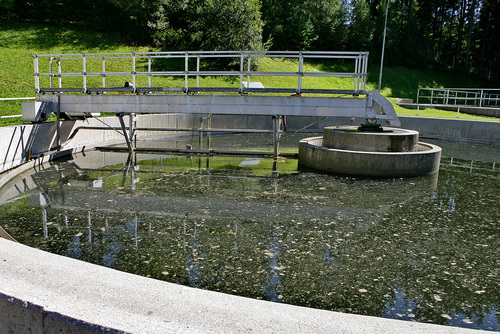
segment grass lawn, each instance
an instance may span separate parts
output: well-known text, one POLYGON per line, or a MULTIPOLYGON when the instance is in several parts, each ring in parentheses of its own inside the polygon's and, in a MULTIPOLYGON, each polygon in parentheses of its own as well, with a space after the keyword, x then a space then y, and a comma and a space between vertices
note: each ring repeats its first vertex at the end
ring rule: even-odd
MULTIPOLYGON (((0 98, 27 97, 35 97, 33 59, 31 54, 78 53, 138 52, 159 51, 147 46, 133 46, 119 36, 99 33, 81 28, 59 27, 27 23, 11 23, 2 23, 0 30, 0 98)), ((430 68, 418 70, 413 70, 402 67, 384 68, 382 93, 393 102, 400 98, 415 98, 419 87, 480 87, 482 83, 467 76, 453 74, 448 72, 440 72, 430 68)), ((353 89, 353 79, 345 78, 308 77, 303 79, 303 88, 316 88, 353 89)), ((298 62, 292 59, 264 58, 258 64, 260 71, 298 71, 298 62)), ((304 72, 338 71, 343 72, 352 71, 353 64, 326 62, 307 62, 304 66, 304 72)), ((292 88, 297 86, 297 78, 285 77, 254 76, 251 81, 260 81, 266 88, 292 88)), ((239 87, 238 77, 205 77, 200 80, 200 86, 239 87)), ((21 114, 21 101, 0 101, 0 116, 21 114)), ((184 87, 184 79, 180 77, 174 78, 152 77, 152 86, 161 86, 184 87)), ((368 73, 367 90, 378 90, 379 67, 375 65, 369 67, 368 73)), ((427 115, 443 117, 457 117, 455 112, 427 109, 418 113, 422 116, 427 115)), ((117 62, 107 63, 107 71, 117 71, 130 65, 117 62)), ((23 123, 20 118, 1 118, 0 126, 23 123)), ((401 115, 410 113, 415 114, 416 110, 408 110, 395 105, 397 113, 401 115)), ((122 85, 125 78, 116 78, 116 83, 109 78, 106 85, 122 85)), ((146 77, 138 77, 137 86, 147 86, 146 77)), ((138 63, 138 70, 146 70, 146 62, 138 63)), ((490 118, 471 115, 470 119, 487 120, 490 118)), ((99 78, 91 78, 89 84, 98 85, 99 78)), ((66 78, 65 87, 74 84, 66 78)), ((79 68, 75 65, 75 72, 82 72, 79 68)), ((195 85, 194 78, 190 85, 195 85)), ((90 62, 87 66, 95 66, 90 62)), ((74 86, 80 86, 76 82, 74 86)))
MULTIPOLYGON (((26 23, 2 23, 0 30, 0 98, 29 97, 35 97, 35 87, 33 74, 34 70, 32 54, 72 53, 95 52, 117 52, 150 51, 149 47, 134 47, 126 44, 122 39, 117 36, 106 34, 100 34, 82 29, 75 30, 70 28, 58 27, 26 23)), ((0 101, 0 116, 21 114, 21 102, 5 101, 0 101)), ((0 125, 18 124, 22 123, 20 118, 0 119, 0 125)))

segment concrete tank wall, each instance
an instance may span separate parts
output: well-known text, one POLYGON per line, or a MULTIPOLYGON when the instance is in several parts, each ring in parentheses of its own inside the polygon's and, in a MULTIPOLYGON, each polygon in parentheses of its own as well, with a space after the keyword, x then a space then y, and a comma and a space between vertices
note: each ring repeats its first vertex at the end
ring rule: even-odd
MULTIPOLYGON (((51 154, 56 152, 50 150, 57 145, 57 127, 55 122, 48 123, 30 124, 15 126, 0 127, 0 173, 16 167, 29 161, 36 163, 49 159, 51 154)), ((63 147, 58 154, 67 154, 85 150, 96 146, 123 143, 125 137, 118 131, 112 130, 108 127, 121 127, 117 117, 104 117, 73 121, 62 121, 60 128, 60 141, 63 147), (85 127, 100 127, 108 129, 104 131, 85 129, 85 127), (73 134, 74 138, 68 141, 73 134)), ((170 115, 145 115, 137 118, 137 127, 191 127, 193 116, 169 114, 170 115)), ((158 136, 165 136, 166 133, 151 131, 138 132, 138 137, 144 138, 158 136)), ((128 127, 128 117, 125 117, 125 123, 128 127)))
POLYGON ((468 329, 335 312, 253 299, 188 287, 139 276, 49 253, 0 238, 0 317, 0 333, 35 333, 42 334, 57 333, 156 333, 360 333, 465 333, 479 333, 468 329))
MULTIPOLYGON (((0 173, 16 167, 29 161, 35 164, 51 158, 50 149, 57 145, 56 124, 52 122, 14 126, 0 127, 0 173)), ((406 117, 401 117, 402 128, 420 131, 420 137, 430 137, 447 139, 471 141, 491 145, 500 146, 500 122, 486 122, 406 117)), ((93 118, 82 121, 64 121, 61 126, 60 133, 63 150, 57 154, 72 153, 92 148, 96 146, 123 143, 125 138, 117 131, 109 130, 104 131, 88 130, 83 127, 109 127, 120 127, 117 117, 103 117, 98 119, 93 118), (72 140, 65 142, 76 130, 77 132, 72 140)), ((197 114, 190 115, 184 114, 163 114, 161 115, 140 115, 137 119, 137 127, 148 128, 162 127, 167 128, 183 127, 188 128, 200 128, 200 118, 207 115, 197 114)), ((365 120, 342 117, 337 118, 329 117, 286 117, 286 123, 288 131, 292 132, 300 129, 321 131, 325 126, 342 125, 359 125, 365 120)), ((213 115, 211 128, 252 129, 272 129, 272 121, 270 116, 235 116, 213 115)), ((187 134, 171 132, 143 131, 137 133, 139 139, 172 135, 187 134)), ((129 118, 125 117, 126 125, 129 118)))
POLYGON ((442 139, 477 142, 491 145, 500 146, 500 122, 489 122, 473 121, 446 119, 420 118, 414 117, 400 117, 403 128, 419 131, 421 137, 430 137, 442 139))
POLYGON ((340 174, 385 177, 408 177, 417 176, 435 173, 439 170, 439 164, 441 156, 441 148, 435 145, 423 143, 418 143, 418 151, 412 152, 377 152, 335 149, 331 148, 323 147, 323 137, 314 137, 301 140, 299 144, 299 154, 298 159, 301 164, 315 169, 334 172, 340 174))

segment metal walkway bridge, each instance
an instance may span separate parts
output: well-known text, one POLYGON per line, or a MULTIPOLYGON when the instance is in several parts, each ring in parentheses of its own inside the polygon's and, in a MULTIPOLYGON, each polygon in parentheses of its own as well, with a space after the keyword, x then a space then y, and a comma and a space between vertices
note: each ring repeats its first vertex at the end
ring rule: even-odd
MULTIPOLYGON (((375 121, 383 125, 401 126, 391 103, 378 92, 366 90, 368 52, 281 52, 229 51, 224 52, 166 52, 33 55, 35 86, 38 101, 23 109, 27 109, 25 120, 39 121, 41 114, 55 113, 58 117, 87 117, 100 113, 113 113, 120 117, 122 128, 129 148, 133 149, 131 142, 134 132, 132 120, 127 128, 122 116, 139 114, 170 113, 220 115, 255 115, 272 117, 275 141, 279 141, 280 124, 285 116, 319 117, 356 117, 375 121), (277 57, 290 66, 284 71, 261 71, 262 64, 274 61, 277 57), (319 62, 343 71, 318 71, 312 64, 319 62), (213 77, 223 77, 214 82, 213 77), (267 82, 265 88, 261 81, 267 82)), ((175 129, 162 129, 169 132, 175 129)))

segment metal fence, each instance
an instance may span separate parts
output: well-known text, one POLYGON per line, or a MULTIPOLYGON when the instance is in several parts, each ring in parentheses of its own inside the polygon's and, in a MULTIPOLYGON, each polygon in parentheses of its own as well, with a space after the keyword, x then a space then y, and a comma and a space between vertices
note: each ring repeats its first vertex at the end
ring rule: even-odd
POLYGON ((249 92, 335 93, 364 94, 366 87, 368 60, 368 52, 274 52, 240 51, 208 52, 152 52, 68 54, 45 54, 33 55, 35 84, 36 93, 57 92, 83 92, 83 93, 120 91, 131 92, 150 92, 154 91, 171 92, 185 92, 221 91, 242 93, 249 92), (311 77, 327 77, 347 78, 352 80, 352 89, 335 89, 335 87, 326 87, 310 89, 304 86, 304 80, 311 77), (297 67, 295 71, 286 72, 274 71, 270 72, 260 71, 254 65, 264 58, 281 58, 294 61, 297 67), (252 80, 257 76, 294 77, 298 80, 293 87, 266 87, 253 85, 252 80), (341 68, 347 68, 347 70, 338 72, 305 72, 304 67, 305 62, 314 60, 335 61, 342 64, 341 68), (215 87, 200 83, 200 78, 209 76, 238 78, 226 87, 215 87), (153 79, 158 77, 179 77, 184 78, 182 85, 173 87, 163 85, 153 87, 153 79), (116 79, 121 77, 122 85, 116 86, 116 79), (123 86, 124 77, 127 81, 123 86))
POLYGON ((478 119, 471 116, 474 115, 488 116, 494 118, 499 113, 500 107, 500 89, 476 88, 419 88, 417 94, 417 99, 415 104, 416 108, 416 113, 397 113, 402 116, 417 116, 430 117, 449 118, 478 119), (420 115, 420 109, 431 108, 452 111, 456 111, 455 115, 446 116, 440 115, 420 115))
POLYGON ((467 106, 474 107, 500 107, 500 89, 470 88, 419 88, 417 95, 417 105, 446 106, 459 106, 463 107, 467 106))

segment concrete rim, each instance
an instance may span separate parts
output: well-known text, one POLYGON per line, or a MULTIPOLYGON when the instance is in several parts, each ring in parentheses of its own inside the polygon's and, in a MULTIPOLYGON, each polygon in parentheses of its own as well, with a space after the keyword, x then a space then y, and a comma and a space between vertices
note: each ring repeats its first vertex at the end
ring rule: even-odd
POLYGON ((396 156, 401 155, 406 155, 429 154, 433 154, 443 151, 439 146, 429 143, 423 142, 418 142, 419 147, 425 147, 428 149, 411 152, 372 152, 351 150, 335 149, 330 148, 321 146, 321 143, 311 143, 319 140, 322 142, 323 136, 318 137, 311 137, 303 139, 299 141, 299 145, 303 145, 314 148, 320 150, 343 152, 364 155, 383 155, 385 156, 392 155, 396 156))
POLYGON ((378 152, 356 151, 329 148, 321 146, 323 137, 311 137, 303 139, 299 143, 299 163, 305 166, 316 169, 339 174, 372 177, 409 177, 418 176, 436 173, 439 169, 439 165, 442 149, 438 146, 433 144, 418 142, 418 148, 423 150, 418 150, 414 152, 378 152))

